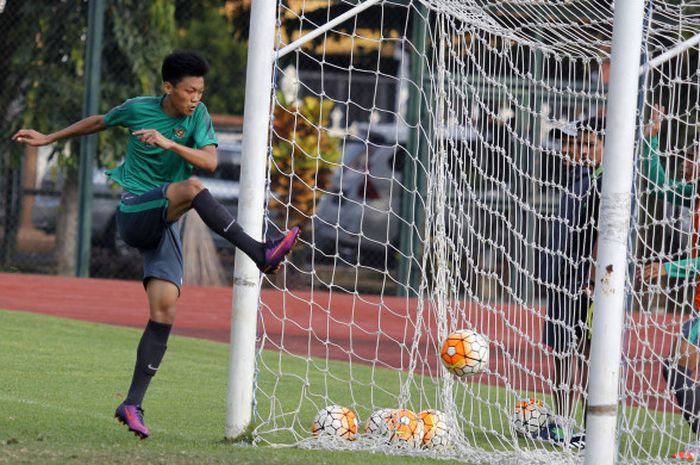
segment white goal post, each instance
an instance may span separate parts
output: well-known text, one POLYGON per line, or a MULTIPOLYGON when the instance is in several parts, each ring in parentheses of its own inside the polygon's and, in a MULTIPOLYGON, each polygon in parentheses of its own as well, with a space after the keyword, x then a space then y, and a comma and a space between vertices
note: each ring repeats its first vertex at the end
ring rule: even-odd
POLYGON ((587 446, 585 460, 586 465, 605 464, 614 465, 616 457, 618 394, 625 300, 625 283, 628 253, 627 249, 632 207, 632 190, 634 166, 635 131, 639 74, 644 12, 644 2, 640 0, 616 3, 613 29, 608 107, 603 165, 602 188, 598 231, 594 305, 597 310, 593 315, 586 432, 587 446))
POLYGON ((238 253, 235 262, 225 438, 249 437, 257 444, 321 447, 452 458, 472 463, 666 463, 674 452, 700 446, 692 421, 700 412, 683 392, 700 392, 692 348, 699 327, 694 328, 696 272, 695 178, 699 176, 700 70, 700 0, 619 0, 615 2, 553 0, 379 0, 252 2, 238 220, 253 237, 276 236, 298 224, 303 237, 278 275, 262 277, 250 259, 238 253), (382 408, 444 411, 451 446, 438 450, 377 441, 363 433, 368 417, 382 408), (458 379, 441 364, 441 345, 447 334, 460 328, 479 332, 489 341, 490 357, 485 372, 458 379), (334 404, 348 407, 360 417, 357 441, 317 438, 309 428, 316 412, 334 404), (527 398, 542 403, 550 429, 524 433, 513 426, 514 410, 527 398))

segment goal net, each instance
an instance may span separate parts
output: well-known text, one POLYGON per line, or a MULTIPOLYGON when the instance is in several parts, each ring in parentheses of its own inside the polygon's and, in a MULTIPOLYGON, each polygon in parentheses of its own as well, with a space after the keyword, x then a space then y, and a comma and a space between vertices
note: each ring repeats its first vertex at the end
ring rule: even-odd
MULTIPOLYGON (((457 458, 469 463, 582 463, 587 356, 600 191, 603 182, 615 182, 615 173, 601 173, 599 153, 604 136, 614 6, 604 1, 473 0, 371 1, 366 8, 327 28, 328 23, 359 6, 355 1, 290 1, 278 3, 277 48, 282 48, 311 32, 323 32, 275 60, 268 177, 267 235, 272 237, 298 224, 303 237, 279 273, 264 280, 259 311, 253 436, 255 443, 340 448, 457 458), (436 448, 412 447, 409 441, 371 438, 364 429, 371 414, 382 408, 444 411, 449 446, 436 448), (449 333, 462 329, 473 330, 488 339, 489 359, 484 371, 458 379, 441 362, 441 346, 449 333), (312 435, 314 415, 331 404, 349 408, 360 418, 356 440, 312 435)), ((629 83, 641 78, 625 315, 623 364, 618 417, 619 463, 664 463, 696 439, 692 427, 700 407, 693 353, 699 327, 693 323, 696 276, 695 219, 698 137, 700 6, 700 1, 646 1, 641 71, 629 83), (657 128, 647 127, 655 106, 662 107, 657 128)))

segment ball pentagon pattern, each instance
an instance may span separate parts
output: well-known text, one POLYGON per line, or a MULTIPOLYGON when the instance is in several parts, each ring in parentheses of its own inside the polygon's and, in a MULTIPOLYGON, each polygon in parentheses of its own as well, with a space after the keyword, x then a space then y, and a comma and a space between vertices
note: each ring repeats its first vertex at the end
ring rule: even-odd
POLYGON ((392 411, 387 420, 388 438, 390 442, 397 442, 404 443, 412 447, 418 447, 422 441, 424 433, 423 421, 413 412, 407 409, 398 409, 392 411))
POLYGON ((537 432, 545 426, 551 414, 549 410, 540 399, 532 399, 523 400, 517 403, 511 417, 511 423, 514 429, 518 434, 525 435, 531 435, 537 432))
POLYGON ((422 442, 422 447, 429 449, 437 449, 449 446, 449 433, 446 416, 442 411, 431 409, 420 411, 418 415, 423 422, 424 432, 422 442))
POLYGON ((312 423, 311 432, 316 436, 324 435, 335 436, 350 440, 356 439, 358 428, 358 420, 356 414, 351 410, 345 407, 338 405, 330 405, 320 410, 315 417, 312 423))
POLYGON ((472 330, 460 330, 449 334, 443 343, 441 351, 441 359, 446 368, 458 377, 463 377, 481 372, 488 366, 489 356, 489 351, 488 342, 484 336, 472 330))
POLYGON ((392 409, 384 408, 376 410, 369 416, 364 425, 365 434, 372 436, 379 437, 387 436, 388 432, 388 417, 392 414, 392 409))

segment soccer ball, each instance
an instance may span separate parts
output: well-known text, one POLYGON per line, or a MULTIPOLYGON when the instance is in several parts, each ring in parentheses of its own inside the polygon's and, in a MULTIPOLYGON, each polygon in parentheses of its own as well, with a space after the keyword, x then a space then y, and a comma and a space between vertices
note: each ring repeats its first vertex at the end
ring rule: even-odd
POLYGON ((424 434, 424 428, 423 421, 412 411, 405 409, 392 410, 387 419, 387 434, 389 442, 406 444, 412 447, 416 447, 421 444, 424 434))
POLYGON ((320 410, 315 417, 312 423, 311 431, 316 436, 324 435, 335 436, 353 441, 356 438, 358 429, 358 420, 356 414, 351 410, 345 407, 337 405, 331 405, 320 410))
POLYGON ((449 431, 447 425, 446 415, 442 412, 438 410, 429 409, 419 412, 418 416, 423 421, 424 427, 424 432, 422 440, 422 447, 429 449, 443 448, 449 446, 449 431))
POLYGON ((471 330, 460 330, 450 334, 445 340, 442 346, 441 353, 441 359, 444 365, 456 376, 461 377, 481 372, 487 367, 489 358, 489 349, 487 340, 484 336, 471 330))
POLYGON ((392 414, 392 409, 383 408, 377 410, 372 413, 365 423, 364 430, 367 435, 378 437, 388 436, 388 417, 392 414))
POLYGON ((551 414, 548 408, 538 399, 531 398, 527 400, 523 400, 517 403, 511 417, 511 423, 516 432, 522 435, 531 435, 537 432, 545 426, 551 414))

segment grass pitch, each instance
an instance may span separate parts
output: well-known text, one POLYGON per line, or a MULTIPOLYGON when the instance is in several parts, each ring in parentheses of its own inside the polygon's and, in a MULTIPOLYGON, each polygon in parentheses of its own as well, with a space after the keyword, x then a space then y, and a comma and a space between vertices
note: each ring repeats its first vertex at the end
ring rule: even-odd
MULTIPOLYGON (((141 442, 113 419, 114 408, 124 399, 132 371, 135 353, 141 330, 88 323, 21 312, 0 311, 0 464, 111 464, 133 463, 177 465, 182 464, 210 464, 315 465, 340 463, 351 465, 399 464, 403 465, 436 463, 434 459, 354 452, 262 447, 228 443, 223 440, 228 358, 228 345, 178 336, 171 337, 163 371, 153 380, 144 405, 146 421, 152 432, 150 439, 141 442)), ((332 390, 333 398, 348 398, 348 382, 329 382, 329 373, 340 374, 340 379, 348 379, 347 366, 332 361, 318 360, 319 365, 306 373, 306 363, 287 355, 269 353, 262 358, 266 364, 284 363, 287 375, 275 381, 261 377, 259 381, 265 392, 274 392, 282 412, 300 408, 303 417, 312 417, 317 407, 305 402, 299 403, 300 390, 322 385, 332 390)), ((672 452, 679 450, 691 435, 686 423, 677 415, 632 408, 627 410, 627 424, 643 427, 633 436, 623 436, 621 448, 627 456, 648 457, 669 457, 672 452), (670 425, 666 435, 657 434, 648 423, 670 425)), ((476 413, 484 416, 473 420, 495 432, 503 431, 503 413, 494 409, 504 395, 503 389, 475 384, 476 398, 495 400, 489 406, 462 406, 465 419, 476 413)), ((397 386, 399 373, 354 365, 351 378, 359 385, 397 386)), ((472 443, 501 449, 475 427, 470 433, 472 443)), ((384 395, 388 406, 392 393, 357 389, 380 405, 384 395)), ((258 405, 259 412, 265 419, 270 406, 258 405)), ((355 398, 360 405, 369 403, 369 399, 355 398)), ((358 412, 365 419, 369 412, 358 412)))
POLYGON ((152 432, 151 438, 141 442, 113 419, 113 411, 125 396, 141 331, 18 312, 0 311, 0 464, 112 464, 133 463, 156 464, 258 464, 262 465, 325 464, 429 464, 435 460, 357 452, 337 452, 286 448, 282 449, 225 443, 223 439, 228 359, 228 345, 203 340, 174 336, 170 340, 163 371, 154 378, 144 404, 146 421, 152 432))

